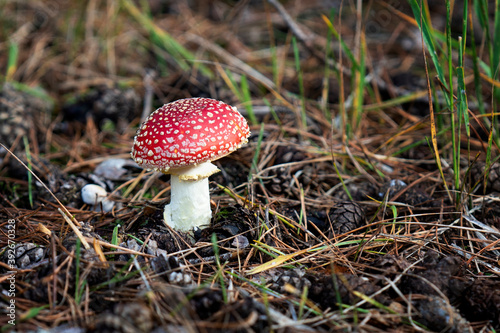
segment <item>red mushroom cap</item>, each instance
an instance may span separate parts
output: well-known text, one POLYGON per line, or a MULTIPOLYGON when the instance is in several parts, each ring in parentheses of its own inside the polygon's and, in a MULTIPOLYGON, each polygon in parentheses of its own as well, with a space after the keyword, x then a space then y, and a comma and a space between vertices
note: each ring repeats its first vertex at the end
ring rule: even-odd
POLYGON ((200 164, 204 162, 216 160, 238 149, 242 144, 246 143, 250 133, 248 125, 244 117, 238 112, 236 108, 217 100, 206 98, 189 98, 175 101, 164 105, 152 113, 140 127, 135 138, 131 154, 133 159, 144 168, 166 172, 171 168, 177 168, 200 164))

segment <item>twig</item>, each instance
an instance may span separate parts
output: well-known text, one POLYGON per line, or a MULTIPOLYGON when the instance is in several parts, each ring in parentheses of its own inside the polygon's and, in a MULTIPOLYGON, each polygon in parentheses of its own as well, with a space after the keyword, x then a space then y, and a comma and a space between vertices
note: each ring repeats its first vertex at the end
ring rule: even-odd
POLYGON ((151 291, 151 287, 141 267, 140 266, 136 256, 134 256, 133 259, 133 263, 136 268, 139 272, 144 282, 145 286, 148 291, 151 291))
MULTIPOLYGON (((231 259, 237 258, 237 256, 244 253, 244 251, 238 250, 235 251, 226 253, 219 255, 219 259, 221 262, 230 260, 231 259)), ((200 259, 189 259, 187 260, 189 263, 194 265, 202 262, 207 263, 211 263, 216 261, 216 257, 214 256, 210 256, 208 257, 204 257, 200 259)))
POLYGON ((276 89, 274 82, 261 73, 231 54, 221 47, 213 43, 206 42, 208 41, 202 37, 192 33, 187 33, 186 35, 188 40, 195 43, 200 45, 209 51, 213 53, 219 57, 230 66, 234 67, 245 73, 268 88, 272 89, 276 89))
POLYGON ((298 332, 316 332, 316 330, 308 326, 301 324, 297 321, 290 318, 284 315, 276 310, 257 301, 245 290, 240 287, 239 291, 243 296, 251 299, 254 306, 260 311, 268 314, 269 318, 277 324, 277 328, 276 326, 271 327, 274 329, 284 328, 288 327, 293 328, 293 331, 298 332))
POLYGON ((112 158, 130 158, 130 154, 128 153, 123 153, 125 154, 108 155, 91 159, 76 163, 74 163, 68 166, 64 169, 61 171, 64 173, 68 173, 73 171, 77 169, 88 165, 97 164, 112 158))
POLYGON ((281 3, 275 0, 268 0, 268 3, 275 7, 275 8, 279 13, 282 17, 292 32, 297 38, 300 41, 307 45, 310 42, 311 38, 310 36, 306 34, 292 18, 288 13, 281 3))
POLYGON ((324 54, 317 51, 314 47, 313 43, 317 38, 311 33, 306 33, 293 19, 288 13, 281 3, 276 0, 267 0, 279 13, 292 32, 297 38, 301 43, 303 43, 309 52, 320 61, 325 61, 324 54))
POLYGON ((74 222, 75 220, 77 224, 78 223, 78 227, 73 222, 60 207, 58 210, 68 224, 72 229, 73 231, 81 241, 84 246, 87 250, 90 249, 90 246, 81 232, 78 228, 81 225, 76 220, 73 216, 74 222))
MULTIPOLYGON (((118 249, 126 252, 126 253, 138 255, 146 257, 156 257, 153 255, 149 255, 151 254, 144 253, 130 249, 117 245, 111 244, 101 240, 95 238, 95 242, 105 247, 118 249)), ((90 240, 94 241, 94 238, 87 237, 83 236, 84 239, 90 240)))

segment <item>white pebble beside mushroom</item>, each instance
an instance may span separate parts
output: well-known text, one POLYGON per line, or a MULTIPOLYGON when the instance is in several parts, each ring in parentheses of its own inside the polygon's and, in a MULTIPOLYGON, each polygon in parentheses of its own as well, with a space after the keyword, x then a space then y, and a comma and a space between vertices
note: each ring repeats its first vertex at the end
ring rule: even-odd
POLYGON ((88 184, 83 187, 81 191, 81 195, 83 202, 94 207, 94 209, 100 209, 102 203, 102 208, 104 212, 108 212, 112 210, 114 203, 106 198, 108 194, 104 188, 98 185, 92 184, 88 184))

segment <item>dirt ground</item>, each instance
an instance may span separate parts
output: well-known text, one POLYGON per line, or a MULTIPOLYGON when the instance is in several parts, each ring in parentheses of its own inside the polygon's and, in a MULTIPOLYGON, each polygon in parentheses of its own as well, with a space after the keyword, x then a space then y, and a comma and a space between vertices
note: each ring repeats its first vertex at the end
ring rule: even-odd
MULTIPOLYGON (((500 164, 496 163, 499 150, 478 104, 483 102, 490 115, 495 105, 494 80, 479 81, 479 98, 469 53, 465 64, 470 116, 470 135, 453 127, 428 53, 424 59, 422 37, 407 1, 235 1, 225 0, 161 1, 41 1, 0 1, 0 237, 0 325, 2 332, 495 332, 500 330, 500 164), (252 133, 246 146, 214 163, 221 171, 209 177, 213 217, 210 225, 190 233, 177 232, 163 223, 163 208, 170 200, 170 176, 140 168, 129 155, 139 125, 152 111, 165 103, 188 97, 211 97, 235 106, 247 118, 252 133), (107 203, 94 206, 82 202, 82 187, 97 184, 108 193, 107 203), (439 160, 431 140, 437 116, 439 160), (456 135, 458 160, 452 152, 456 135)), ((429 3, 429 17, 437 31, 445 31, 447 6, 429 3)), ((454 39, 460 34, 463 3, 455 0, 451 30, 454 39)), ((486 54, 484 36, 473 24, 480 57, 486 54)))

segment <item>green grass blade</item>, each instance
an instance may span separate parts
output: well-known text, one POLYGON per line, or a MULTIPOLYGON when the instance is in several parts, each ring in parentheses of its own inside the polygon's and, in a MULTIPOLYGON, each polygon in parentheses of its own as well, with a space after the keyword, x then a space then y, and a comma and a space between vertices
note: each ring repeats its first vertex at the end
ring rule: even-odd
POLYGON ((303 75, 300 64, 300 58, 298 46, 295 37, 292 38, 292 43, 294 54, 295 63, 295 67, 297 74, 298 78, 299 90, 301 101, 301 120, 304 131, 307 127, 307 121, 305 105, 305 95, 304 88, 303 75))
POLYGON ((280 75, 279 64, 277 48, 274 42, 271 39, 270 43, 271 61, 272 73, 273 81, 276 87, 280 87, 280 75))
POLYGON ((207 67, 200 63, 196 63, 196 59, 194 55, 177 41, 167 32, 156 25, 147 15, 137 8, 131 0, 121 0, 122 5, 131 16, 153 36, 156 36, 161 42, 159 46, 171 54, 180 67, 185 70, 190 70, 191 65, 198 68, 202 74, 210 78, 214 77, 212 71, 207 67))
MULTIPOLYGON (((492 79, 498 80, 500 76, 500 11, 500 1, 496 0, 494 3, 494 14, 493 49, 492 53, 493 55, 491 62, 490 60, 492 71, 492 79)), ((499 144, 498 131, 499 126, 497 117, 493 116, 492 123, 492 129, 493 135, 492 140, 496 142, 497 146, 499 144)), ((500 89, 494 85, 493 88, 493 95, 495 98, 492 106, 492 110, 496 110, 497 106, 500 102, 500 89)))
MULTIPOLYGON (((494 18, 494 22, 493 29, 494 27, 493 35, 494 33, 493 40, 493 56, 491 60, 491 64, 493 72, 492 78, 496 79, 499 77, 500 55, 500 1, 496 0, 494 3, 495 8, 493 12, 495 13, 494 18)), ((498 91, 500 89, 494 88, 498 91)))
MULTIPOLYGON (((479 21, 480 25, 484 32, 484 36, 485 40, 484 43, 486 45, 490 59, 493 59, 493 47, 492 49, 491 44, 490 22, 488 16, 488 0, 475 0, 474 5, 475 11, 479 21)), ((493 78, 494 69, 493 71, 494 65, 490 61, 489 72, 489 76, 493 78)))
POLYGON ((257 124, 258 122, 253 109, 251 94, 248 83, 248 81, 245 75, 242 75, 240 82, 241 88, 242 102, 244 106, 247 111, 247 114, 251 124, 257 124))
POLYGON ((254 155, 252 161, 252 165, 250 170, 250 174, 248 175, 248 179, 252 179, 254 173, 258 172, 258 161, 263 140, 264 130, 264 123, 262 123, 260 129, 256 147, 254 155))
POLYGON ((322 17, 325 22, 326 23, 329 30, 333 35, 336 39, 340 41, 341 47, 343 51, 346 55, 350 61, 355 70, 359 70, 359 65, 355 58, 353 53, 352 52, 342 39, 340 39, 340 36, 338 32, 335 28, 330 20, 324 15, 322 15, 322 17))
MULTIPOLYGON (((333 34, 329 28, 327 34, 326 40, 325 55, 325 63, 323 79, 321 105, 322 110, 323 108, 323 113, 327 119, 331 119, 332 115, 328 107, 329 101, 329 81, 331 68, 334 56, 334 54, 332 46, 332 42, 333 34)), ((336 11, 333 7, 330 12, 330 17, 329 21, 331 22, 333 19, 336 11)))
POLYGON ((470 137, 470 127, 468 110, 468 106, 466 90, 465 78, 464 67, 460 65, 457 69, 458 88, 457 97, 457 104, 459 119, 463 119, 463 123, 468 137, 470 137))
POLYGON ((226 84, 237 98, 239 99, 237 100, 243 101, 244 99, 243 95, 232 73, 229 69, 225 69, 227 70, 221 72, 221 73, 226 84))
MULTIPOLYGON (((113 230, 112 234, 112 238, 111 243, 114 245, 118 245, 118 233, 120 226, 121 225, 116 225, 113 230)), ((117 249, 112 249, 115 250, 117 249)))
MULTIPOLYGON (((447 54, 448 76, 448 86, 449 92, 448 90, 449 97, 447 98, 451 101, 455 100, 454 99, 453 74, 454 74, 453 67, 453 52, 451 40, 452 40, 451 35, 451 7, 450 0, 446 0, 446 42, 447 54)), ((449 105, 452 117, 454 115, 452 106, 449 105)), ((452 126, 456 125, 452 120, 452 126)), ((443 82, 445 80, 440 80, 443 82)), ((452 132, 455 133, 455 131, 452 132)))
POLYGON ((90 291, 93 292, 110 286, 130 279, 135 276, 140 274, 140 272, 146 270, 147 266, 142 267, 141 270, 136 270, 129 272, 128 273, 128 268, 132 264, 133 264, 134 257, 132 257, 112 278, 90 288, 90 291))
POLYGON ((357 85, 355 88, 355 96, 356 101, 354 106, 354 110, 355 114, 353 118, 354 118, 355 124, 354 128, 356 129, 359 127, 363 113, 364 95, 366 85, 365 80, 366 74, 365 59, 366 53, 365 46, 365 42, 363 37, 361 37, 360 46, 359 70, 357 74, 357 85))
POLYGON ((246 76, 242 75, 240 79, 240 86, 234 77, 233 73, 228 69, 223 70, 219 65, 217 68, 222 78, 226 84, 232 92, 243 105, 247 111, 248 118, 251 124, 257 124, 258 121, 254 112, 252 102, 251 94, 246 76))
POLYGON ((219 283, 220 283, 223 300, 226 305, 228 302, 228 298, 226 284, 224 280, 223 269, 223 268, 220 262, 219 252, 219 248, 217 242, 217 237, 215 233, 213 233, 211 239, 215 259, 217 267, 217 274, 216 274, 219 279, 219 283))
MULTIPOLYGON (((455 179, 454 181, 455 189, 460 188, 460 130, 461 130, 460 123, 460 115, 455 110, 453 102, 448 105, 450 109, 451 132, 453 155, 453 167, 455 179)), ((450 0, 446 0, 446 39, 447 55, 448 77, 448 98, 450 101, 454 101, 454 86, 453 82, 454 78, 453 59, 453 51, 451 41, 451 7, 450 0)), ((461 194, 457 191, 455 195, 456 199, 456 202, 458 202, 461 194)))
POLYGON ((80 268, 81 248, 81 242, 79 238, 76 239, 75 254, 75 265, 76 269, 75 276, 75 300, 78 305, 81 297, 80 278, 80 268))
POLYGON ((331 270, 331 274, 332 282, 335 292, 336 304, 338 306, 338 310, 342 313, 342 300, 340 292, 340 287, 338 281, 337 275, 333 272, 335 272, 335 268, 332 261, 330 266, 331 270))
MULTIPOLYGON (((112 235, 111 244, 116 245, 118 245, 119 242, 118 233, 121 226, 118 223, 113 229, 112 235)), ((116 251, 116 249, 114 248, 112 248, 111 251, 116 251)), ((110 255, 112 256, 110 257, 114 259, 115 256, 114 255, 110 255)))
POLYGON ((56 100, 49 95, 48 95, 46 91, 39 87, 31 87, 25 84, 19 82, 13 81, 9 82, 15 89, 20 91, 25 92, 35 97, 42 99, 47 102, 54 104, 56 100))
MULTIPOLYGON (((468 23, 468 26, 470 30, 470 45, 469 47, 471 54, 472 65, 474 81, 474 86, 475 94, 477 101, 479 111, 482 115, 486 113, 485 107, 483 102, 481 78, 480 76, 478 58, 475 39, 474 26, 472 18, 470 12, 469 15, 470 19, 468 23)), ((467 2, 465 2, 463 6, 467 6, 467 2)), ((477 1, 474 2, 477 3, 477 1)), ((487 121, 487 119, 484 120, 487 121)))
POLYGON ((397 312, 379 302, 372 298, 358 291, 354 290, 351 292, 356 296, 364 300, 374 306, 389 313, 393 314, 397 314, 397 312))
POLYGON ((338 169, 335 157, 333 157, 333 165, 336 173, 339 178, 340 181, 345 192, 351 201, 354 201, 352 196, 348 188, 343 179, 342 175, 338 169))
POLYGON ((262 98, 263 101, 270 110, 271 114, 272 115, 274 120, 279 127, 282 128, 282 123, 275 110, 272 105, 267 98, 262 98))
MULTIPOLYGON (((489 35, 489 23, 487 12, 487 1, 485 0, 474 0, 474 11, 478 17, 478 21, 483 30, 487 31, 487 35, 489 35)), ((484 37, 489 38, 489 36, 484 37)))
POLYGON ((460 53, 459 54, 459 66, 463 66, 466 48, 467 35, 468 23, 468 1, 464 1, 464 3, 462 11, 462 38, 459 42, 460 53))
POLYGON ((303 319, 304 311, 307 299, 308 292, 308 288, 307 285, 304 285, 303 291, 302 291, 299 304, 299 311, 298 316, 299 320, 301 320, 303 319))
MULTIPOLYGON (((459 138, 459 135, 457 135, 457 124, 456 114, 453 106, 454 96, 454 86, 453 82, 454 78, 453 61, 453 50, 451 40, 451 7, 450 0, 446 0, 446 28, 445 26, 446 34, 446 55, 448 75, 447 90, 448 88, 448 96, 447 100, 451 102, 448 105, 450 112, 451 117, 452 135, 452 142, 454 154, 455 154, 457 145, 457 138, 459 138)), ((457 166, 458 165, 454 164, 454 168, 455 174, 458 174, 457 166)), ((440 81, 444 83, 444 79, 440 81)), ((460 130, 459 126, 458 130, 460 130)))
MULTIPOLYGON (((442 66, 440 65, 438 54, 435 46, 434 39, 430 26, 430 24, 427 19, 427 16, 423 14, 422 10, 416 0, 408 0, 413 12, 414 16, 421 31, 423 36, 424 41, 437 73, 439 79, 445 86, 448 90, 442 66)), ((452 105, 452 101, 449 96, 445 94, 447 105, 451 109, 452 105)))
POLYGON ((30 206, 32 209, 33 207, 33 192, 32 171, 33 170, 32 165, 31 153, 30 152, 28 138, 25 136, 23 136, 23 141, 25 146, 25 150, 27 162, 27 165, 30 171, 27 172, 28 182, 28 195, 30 206))
POLYGON ((20 320, 22 322, 24 322, 30 319, 34 318, 44 309, 49 308, 49 305, 47 304, 42 306, 31 308, 21 315, 20 320))
POLYGON ((7 81, 11 81, 15 72, 17 68, 17 62, 19 53, 19 49, 17 44, 15 41, 11 40, 8 44, 8 53, 7 68, 5 76, 5 80, 7 81))

